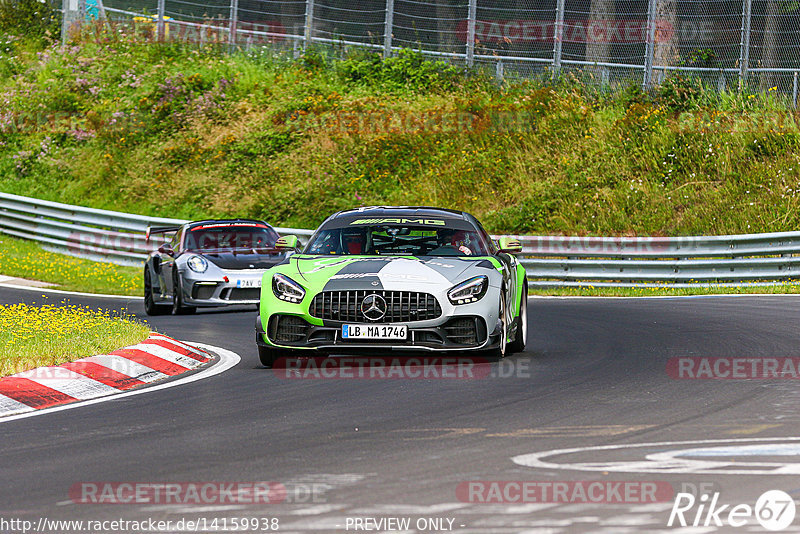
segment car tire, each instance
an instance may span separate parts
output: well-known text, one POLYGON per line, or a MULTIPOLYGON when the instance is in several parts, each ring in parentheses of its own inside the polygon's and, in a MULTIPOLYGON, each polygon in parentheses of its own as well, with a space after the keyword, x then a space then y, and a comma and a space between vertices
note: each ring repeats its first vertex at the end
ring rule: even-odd
POLYGON ((505 320, 505 303, 506 301, 505 290, 501 291, 501 296, 499 304, 499 317, 501 318, 502 328, 499 346, 485 352, 489 358, 498 359, 502 359, 508 354, 508 344, 506 343, 508 327, 505 320))
POLYGON ((156 304, 153 293, 151 276, 148 268, 146 266, 144 274, 144 306, 146 314, 150 316, 162 315, 168 313, 170 309, 169 306, 156 304))
POLYGON ((524 284, 520 299, 520 311, 517 323, 516 334, 514 341, 508 345, 507 352, 509 354, 524 352, 527 340, 527 330, 528 326, 527 313, 527 284, 524 284))
POLYGON ((289 350, 266 347, 258 345, 258 350, 260 363, 266 367, 272 368, 278 359, 292 357, 295 353, 289 350))
POLYGON ((173 277, 173 298, 172 315, 186 315, 196 313, 196 307, 185 305, 183 300, 182 287, 180 280, 180 276, 176 273, 173 277))

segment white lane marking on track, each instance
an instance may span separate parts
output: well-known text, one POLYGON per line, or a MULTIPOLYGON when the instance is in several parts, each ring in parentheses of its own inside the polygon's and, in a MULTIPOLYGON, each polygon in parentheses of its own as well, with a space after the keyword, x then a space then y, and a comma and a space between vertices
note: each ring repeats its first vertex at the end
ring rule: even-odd
POLYGON ((687 299, 710 298, 727 298, 768 297, 791 297, 800 298, 800 294, 784 293, 770 293, 762 294, 758 293, 740 294, 729 294, 721 293, 719 294, 687 295, 669 295, 615 296, 593 296, 589 295, 585 296, 575 295, 529 295, 527 299, 560 299, 565 300, 569 299, 582 300, 596 299, 609 300, 642 300, 665 299, 687 299))
POLYGON ((212 352, 219 356, 219 361, 209 367, 191 375, 161 384, 93 399, 15 415, 0 418, 0 424, 16 420, 85 406, 109 401, 187 384, 217 375, 233 367, 241 361, 241 356, 231 351, 210 345, 198 343, 193 343, 193 345, 212 352))
POLYGON ((134 300, 143 300, 143 296, 134 296, 116 295, 102 294, 68 291, 37 287, 23 286, 5 283, 0 282, 0 287, 11 289, 15 289, 45 293, 51 293, 67 295, 106 298, 134 300))
POLYGON ((327 513, 339 511, 347 507, 347 505, 321 504, 321 505, 311 506, 286 512, 288 515, 319 515, 327 513))
POLYGON ((782 437, 777 438, 748 438, 696 440, 660 442, 599 446, 552 450, 514 456, 510 460, 519 465, 535 468, 587 471, 604 471, 642 473, 678 473, 738 475, 797 475, 800 471, 800 463, 791 462, 787 463, 774 462, 766 463, 735 461, 703 461, 680 458, 681 451, 667 455, 668 451, 657 453, 632 461, 625 461, 562 463, 548 462, 545 458, 569 454, 630 449, 638 449, 646 447, 671 447, 689 445, 722 444, 727 446, 727 453, 738 451, 737 455, 753 456, 746 446, 738 448, 728 444, 737 443, 743 444, 750 443, 785 442, 792 443, 800 442, 800 437, 782 437), (748 467, 754 467, 762 469, 753 469, 748 467))

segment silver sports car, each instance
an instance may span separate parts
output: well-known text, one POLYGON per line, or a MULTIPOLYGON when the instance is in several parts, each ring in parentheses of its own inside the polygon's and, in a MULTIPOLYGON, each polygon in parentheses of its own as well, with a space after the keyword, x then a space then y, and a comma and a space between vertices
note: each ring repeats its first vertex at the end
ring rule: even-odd
POLYGON ((153 315, 166 313, 181 314, 193 313, 197 307, 213 307, 237 304, 258 304, 262 275, 269 268, 281 262, 296 250, 274 248, 279 235, 269 224, 258 220, 236 219, 232 220, 207 220, 188 223, 181 226, 148 228, 147 238, 157 234, 174 234, 171 241, 164 243, 147 258, 144 271, 144 293, 146 314, 153 315))

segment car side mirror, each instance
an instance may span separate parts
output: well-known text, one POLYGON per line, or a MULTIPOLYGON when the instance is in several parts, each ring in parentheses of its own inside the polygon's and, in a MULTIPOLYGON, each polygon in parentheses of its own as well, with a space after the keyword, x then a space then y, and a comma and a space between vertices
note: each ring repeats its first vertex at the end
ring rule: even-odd
POLYGON ((170 256, 174 256, 174 251, 172 248, 169 244, 163 244, 158 248, 158 252, 169 255, 170 256))
POLYGON ((293 235, 290 235, 281 237, 277 240, 275 244, 275 248, 281 250, 291 250, 293 251, 297 249, 299 245, 299 241, 297 236, 293 235))
POLYGON ((520 242, 516 239, 509 237, 501 237, 498 242, 499 248, 499 252, 503 253, 512 254, 518 254, 523 252, 523 248, 520 242))

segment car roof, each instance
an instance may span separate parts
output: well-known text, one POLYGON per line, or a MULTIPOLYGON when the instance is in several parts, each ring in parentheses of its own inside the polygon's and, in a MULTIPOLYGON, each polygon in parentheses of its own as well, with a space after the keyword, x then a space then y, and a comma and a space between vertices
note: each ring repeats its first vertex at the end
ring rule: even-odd
POLYGON ((267 225, 268 227, 272 228, 272 226, 262 220, 238 218, 236 219, 208 219, 190 222, 184 226, 188 229, 203 225, 214 224, 236 224, 238 223, 267 225))
POLYGON ((377 217, 435 217, 455 219, 468 219, 468 214, 461 211, 443 208, 423 206, 370 206, 347 210, 338 212, 331 216, 328 220, 344 217, 362 216, 377 217))

